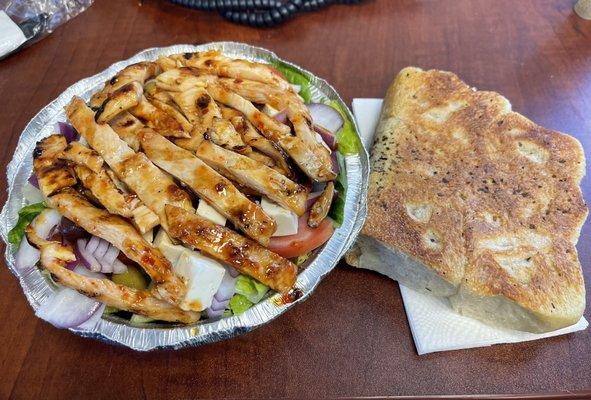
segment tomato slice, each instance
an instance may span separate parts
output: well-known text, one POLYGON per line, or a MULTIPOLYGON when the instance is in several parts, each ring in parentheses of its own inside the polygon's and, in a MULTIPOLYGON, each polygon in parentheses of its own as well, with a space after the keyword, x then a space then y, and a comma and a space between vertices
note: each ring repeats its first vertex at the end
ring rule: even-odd
POLYGON ((296 234, 282 237, 272 237, 268 249, 286 258, 293 258, 307 253, 323 245, 332 235, 334 231, 332 223, 329 219, 325 219, 317 228, 310 228, 307 223, 309 213, 306 213, 298 219, 298 231, 296 234))

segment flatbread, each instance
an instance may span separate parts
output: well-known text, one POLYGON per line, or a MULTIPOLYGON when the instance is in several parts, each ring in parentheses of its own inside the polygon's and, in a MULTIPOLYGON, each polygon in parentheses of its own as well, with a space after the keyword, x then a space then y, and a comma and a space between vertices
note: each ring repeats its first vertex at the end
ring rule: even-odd
POLYGON ((436 295, 449 297, 454 310, 494 325, 534 332, 550 331, 576 323, 582 316, 585 306, 585 288, 575 246, 588 211, 578 186, 586 170, 582 145, 573 137, 538 126, 518 113, 512 112, 510 102, 498 93, 474 90, 452 73, 408 67, 399 73, 386 96, 372 151, 368 218, 357 243, 346 257, 350 264, 380 271, 413 288, 436 295))

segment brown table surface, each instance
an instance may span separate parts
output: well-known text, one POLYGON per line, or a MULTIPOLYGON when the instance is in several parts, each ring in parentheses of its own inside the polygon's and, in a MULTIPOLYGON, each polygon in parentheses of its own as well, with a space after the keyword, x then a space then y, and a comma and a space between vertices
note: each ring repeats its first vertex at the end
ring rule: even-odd
MULTIPOLYGON (((323 397, 434 394, 532 393, 578 391, 591 388, 591 330, 535 342, 417 356, 396 283, 375 273, 353 269, 342 264, 320 284, 312 298, 266 326, 240 337, 199 348, 141 353, 74 335, 35 318, 16 280, 6 268, 0 268, 0 398, 86 398, 293 397, 323 397)), ((502 0, 406 1, 388 0, 368 1, 361 6, 335 6, 291 21, 277 28, 260 30, 232 25, 213 13, 190 11, 163 1, 99 0, 87 11, 59 29, 48 38, 0 63, 0 115, 2 176, 22 130, 35 113, 73 83, 147 47, 225 40, 233 40, 263 46, 329 80, 349 103, 353 97, 381 97, 397 71, 408 65, 451 70, 478 88, 496 90, 509 97, 515 109, 544 126, 576 135, 591 150, 591 23, 573 15, 571 1, 502 0)), ((578 246, 587 284, 591 290, 591 225, 586 223, 578 246)), ((586 197, 591 199, 591 180, 587 177, 583 182, 586 197)), ((2 203, 6 197, 2 178, 2 203)))

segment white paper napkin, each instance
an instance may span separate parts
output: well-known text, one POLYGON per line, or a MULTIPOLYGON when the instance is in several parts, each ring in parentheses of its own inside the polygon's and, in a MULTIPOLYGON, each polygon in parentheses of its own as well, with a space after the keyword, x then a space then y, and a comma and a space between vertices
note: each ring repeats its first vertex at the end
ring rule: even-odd
MULTIPOLYGON (((560 335, 586 329, 589 324, 584 317, 575 325, 552 332, 541 334, 537 334, 491 327, 476 320, 458 314, 453 311, 447 299, 426 295, 400 285, 400 289, 413 338, 419 355, 434 352, 488 346, 501 343, 513 343, 533 340, 560 335)), ((359 126, 363 144, 369 149, 373 141, 373 137, 381 109, 382 99, 353 99, 353 111, 359 126)))
POLYGON ((27 40, 24 34, 17 24, 14 23, 11 19, 4 11, 0 11, 0 56, 7 54, 18 47, 27 40))

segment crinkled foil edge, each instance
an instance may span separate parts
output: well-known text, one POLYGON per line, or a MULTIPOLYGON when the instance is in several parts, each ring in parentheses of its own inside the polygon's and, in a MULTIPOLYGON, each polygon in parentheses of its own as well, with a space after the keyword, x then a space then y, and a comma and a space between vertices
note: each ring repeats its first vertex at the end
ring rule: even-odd
MULTIPOLYGON (((145 351, 163 348, 181 348, 215 342, 242 334, 267 323, 309 297, 324 276, 333 269, 357 237, 367 214, 367 190, 369 171, 368 153, 362 147, 359 154, 345 157, 348 187, 345 208, 345 220, 329 241, 305 269, 299 274, 296 285, 304 293, 301 298, 290 304, 281 304, 278 294, 271 296, 243 314, 214 321, 205 321, 190 325, 150 327, 133 326, 120 320, 103 317, 92 330, 69 329, 76 334, 122 345, 138 351, 145 351)), ((87 100, 93 92, 102 87, 103 83, 127 65, 141 61, 154 60, 161 55, 217 49, 221 49, 225 54, 239 58, 267 62, 273 60, 281 61, 307 76, 311 80, 313 100, 335 100, 341 104, 358 132, 358 127, 349 109, 332 86, 324 80, 301 68, 278 57, 271 51, 241 43, 229 42, 214 42, 201 45, 175 45, 167 47, 147 49, 126 60, 115 63, 101 73, 79 81, 67 89, 58 97, 44 108, 27 124, 18 142, 14 156, 7 168, 8 197, 0 215, 0 235, 7 244, 5 254, 7 266, 18 279, 31 306, 36 310, 55 290, 36 268, 24 271, 15 269, 15 258, 16 246, 7 243, 7 235, 18 219, 18 212, 24 203, 22 190, 32 170, 32 151, 37 140, 56 132, 56 122, 66 120, 63 108, 75 94, 87 100)))

